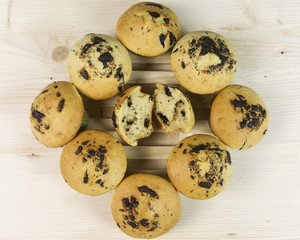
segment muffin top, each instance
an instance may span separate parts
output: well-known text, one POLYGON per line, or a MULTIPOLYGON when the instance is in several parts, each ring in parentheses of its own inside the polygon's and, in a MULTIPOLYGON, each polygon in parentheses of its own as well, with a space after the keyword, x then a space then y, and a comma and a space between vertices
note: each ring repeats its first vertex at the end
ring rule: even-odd
POLYGON ((59 147, 64 145, 73 139, 73 138, 77 133, 80 128, 84 112, 84 107, 81 96, 79 94, 74 85, 68 82, 61 81, 57 82, 54 82, 47 86, 40 92, 31 105, 30 116, 30 122, 32 131, 37 140, 47 147, 59 147))
POLYGON ((162 54, 175 45, 181 34, 181 28, 179 20, 175 13, 167 7, 161 4, 150 2, 141 2, 132 6, 121 15, 117 23, 117 35, 120 40, 128 49, 137 54, 149 57, 157 56, 162 54))
POLYGON ((231 161, 231 157, 224 144, 216 138, 208 135, 197 134, 199 135, 193 135, 182 140, 176 145, 170 154, 167 163, 167 172, 171 181, 177 190, 186 196, 195 199, 207 199, 213 197, 222 191, 230 180, 232 174, 231 161))
POLYGON ((75 86, 85 95, 90 98, 97 100, 110 98, 122 91, 125 85, 129 80, 132 70, 132 64, 131 59, 127 50, 118 40, 110 36, 103 34, 87 34, 73 45, 69 53, 67 60, 67 66, 70 77, 75 86))
POLYGON ((61 154, 60 165, 62 176, 70 187, 79 192, 90 195, 98 195, 103 194, 115 188, 122 180, 126 172, 127 162, 125 151, 121 143, 114 137, 110 134, 102 131, 94 130, 84 130, 69 143, 65 146, 61 154))
POLYGON ((144 174, 140 173, 129 176, 118 186, 112 198, 111 205, 112 215, 118 226, 123 232, 132 237, 139 238, 152 238, 160 236, 169 231, 179 220, 181 212, 181 202, 178 193, 168 181, 158 176, 149 174, 144 174))
POLYGON ((269 126, 269 113, 261 97, 253 90, 247 87, 240 85, 230 85, 221 91, 214 100, 211 107, 210 120, 210 124, 213 131, 220 139, 223 142, 228 146, 234 149, 247 149, 254 146, 261 141, 269 126))
POLYGON ((197 94, 210 94, 218 91, 227 86, 232 80, 236 69, 237 57, 235 52, 228 40, 221 35, 217 33, 209 31, 198 31, 189 33, 181 38, 174 47, 171 56, 171 67, 174 74, 179 83, 185 88, 190 91, 197 94))

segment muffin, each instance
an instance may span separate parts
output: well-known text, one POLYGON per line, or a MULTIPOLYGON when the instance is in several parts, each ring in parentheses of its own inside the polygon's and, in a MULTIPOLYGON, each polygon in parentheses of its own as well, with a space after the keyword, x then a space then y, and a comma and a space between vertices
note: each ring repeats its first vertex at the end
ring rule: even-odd
POLYGON ((88 121, 87 115, 84 115, 84 107, 82 99, 74 85, 68 82, 60 81, 58 82, 54 82, 42 89, 31 105, 30 116, 30 122, 32 131, 37 140, 47 147, 59 147, 64 145, 73 139, 75 135, 76 135, 82 124, 86 126, 88 121))
POLYGON ((128 144, 133 146, 137 146, 139 139, 147 137, 151 135, 153 130, 152 123, 152 118, 153 100, 151 96, 140 91, 142 86, 133 86, 122 93, 122 94, 118 99, 115 106, 112 117, 113 123, 116 130, 121 138, 128 144))
POLYGON ((156 89, 153 94, 154 102, 154 113, 156 117, 160 123, 165 133, 170 133, 181 129, 185 133, 190 132, 195 122, 195 118, 193 110, 191 103, 188 98, 184 96, 184 94, 178 89, 174 87, 161 84, 156 84, 156 89))
POLYGON ((216 138, 208 135, 198 134, 200 135, 193 135, 186 138, 179 142, 174 148, 170 154, 167 163, 167 172, 170 179, 176 189, 187 197, 195 199, 207 199, 215 196, 221 192, 229 182, 232 174, 231 159, 230 154, 223 143, 216 138))
POLYGON ((112 215, 118 227, 126 234, 132 237, 139 238, 154 238, 163 235, 176 225, 179 220, 181 212, 181 203, 179 195, 172 185, 166 180, 155 175, 145 174, 140 173, 132 175, 123 180, 114 193, 111 202, 111 207, 112 215))
POLYGON ((132 6, 122 14, 117 23, 116 32, 117 30, 117 35, 121 42, 131 51, 139 55, 150 57, 157 56, 162 54, 175 45, 181 34, 181 26, 178 18, 172 10, 161 4, 150 2, 140 2, 132 6))
POLYGON ((210 94, 218 91, 229 85, 233 78, 236 70, 237 61, 237 57, 235 52, 229 41, 219 34, 211 31, 198 31, 189 33, 180 39, 173 49, 171 56, 171 67, 175 77, 182 86, 193 93, 200 94, 210 94))
POLYGON ((122 91, 125 85, 129 80, 132 70, 132 63, 128 52, 124 46, 116 39, 110 36, 102 34, 87 34, 73 45, 69 53, 67 60, 67 67, 71 80, 78 89, 86 96, 95 100, 107 99, 115 96, 122 91))
POLYGON ((269 114, 265 104, 259 95, 253 90, 247 87, 239 85, 231 85, 221 91, 214 100, 211 107, 210 120, 211 129, 221 141, 231 148, 241 150, 247 149, 254 146, 260 142, 267 131, 269 124, 269 114))
POLYGON ((126 172, 127 162, 125 151, 121 143, 114 137, 108 133, 96 130, 84 130, 69 143, 65 146, 61 154, 60 165, 62 175, 68 185, 75 190, 81 193, 89 195, 101 195, 115 188, 122 180, 126 172))

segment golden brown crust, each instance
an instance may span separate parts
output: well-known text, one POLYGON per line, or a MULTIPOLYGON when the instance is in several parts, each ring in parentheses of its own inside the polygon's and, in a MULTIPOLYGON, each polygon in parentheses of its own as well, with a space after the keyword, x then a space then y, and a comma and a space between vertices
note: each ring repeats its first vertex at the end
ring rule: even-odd
POLYGON ((70 187, 79 192, 90 195, 98 195, 103 194, 115 188, 122 180, 126 172, 127 162, 125 151, 121 143, 114 137, 108 133, 96 130, 87 130, 82 132, 68 144, 64 148, 61 155, 60 164, 61 172, 63 177, 70 187))
POLYGON ((59 147, 64 145, 73 139, 73 138, 77 133, 80 128, 84 110, 82 99, 75 87, 72 83, 62 81, 60 82, 54 82, 44 88, 35 99, 31 106, 30 118, 31 128, 33 133, 37 139, 39 141, 46 146, 51 147, 59 147))
POLYGON ((132 175, 123 180, 114 193, 111 203, 111 209, 113 217, 120 229, 129 236, 137 238, 154 238, 163 235, 176 225, 179 220, 181 213, 181 202, 178 193, 168 181, 160 177, 153 175, 140 173, 132 175))
POLYGON ((193 135, 182 140, 176 145, 170 154, 167 163, 167 172, 171 181, 177 190, 186 196, 195 199, 207 199, 213 197, 222 191, 230 180, 232 174, 231 161, 231 157, 224 144, 216 138, 208 135, 193 135))
POLYGON ((132 70, 132 63, 128 52, 124 46, 116 39, 110 36, 103 34, 88 34, 75 43, 70 50, 67 61, 67 66, 70 77, 75 86, 85 95, 90 98, 97 100, 110 98, 121 92, 125 85, 129 80, 132 70))
POLYGON ((239 85, 231 85, 222 90, 213 101, 210 116, 210 124, 213 131, 226 145, 234 149, 247 149, 256 145, 261 141, 268 128, 269 122, 269 114, 265 104, 259 95, 251 89, 247 87, 239 85))
POLYGON ((201 94, 210 94, 220 90, 227 86, 232 81, 236 69, 237 57, 235 52, 228 40, 219 34, 208 31, 199 31, 195 32, 191 32, 180 39, 175 46, 171 55, 171 64, 172 70, 176 78, 181 85, 188 90, 194 93, 201 94))
POLYGON ((179 20, 175 13, 172 10, 161 4, 148 2, 141 2, 132 6, 121 15, 117 23, 117 28, 116 28, 118 37, 123 44, 130 50, 135 53, 144 56, 151 57, 160 55, 167 51, 171 47, 175 45, 176 41, 180 38, 181 32, 181 28, 179 20))

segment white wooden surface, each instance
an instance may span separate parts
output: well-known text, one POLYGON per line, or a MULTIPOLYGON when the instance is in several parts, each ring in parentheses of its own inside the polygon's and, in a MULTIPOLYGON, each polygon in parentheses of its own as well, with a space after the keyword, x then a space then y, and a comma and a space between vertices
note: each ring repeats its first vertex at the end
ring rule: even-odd
MULTIPOLYGON (((246 85, 257 91, 267 104, 271 118, 270 127, 263 141, 254 148, 244 151, 231 151, 233 163, 233 176, 230 183, 224 191, 213 199, 202 201, 191 200, 181 195, 183 207, 182 216, 178 224, 167 234, 159 239, 248 239, 281 240, 300 239, 300 123, 300 1, 296 0, 204 0, 198 1, 162 0, 161 2, 175 11, 181 20, 183 32, 207 29, 221 33, 231 41, 237 52, 239 63, 234 82, 246 85)), ((97 197, 91 197, 79 194, 67 186, 60 175, 59 160, 61 149, 47 149, 37 142, 30 131, 29 120, 30 104, 41 88, 55 80, 69 80, 65 61, 68 50, 72 44, 86 33, 92 32, 109 34, 115 36, 115 25, 119 16, 136 1, 64 0, 0 0, 0 164, 0 239, 130 239, 118 229, 110 214, 110 200, 113 192, 97 197)), ((165 163, 172 146, 184 136, 183 134, 164 135, 156 125, 156 132, 148 139, 143 140, 138 148, 126 147, 130 173, 141 171, 165 175, 165 163)), ((132 55, 134 71, 130 84, 141 83, 150 93, 155 82, 176 83, 169 66, 169 52, 162 56, 154 58, 143 58, 132 55)), ((115 99, 99 102, 85 99, 85 102, 92 117, 89 128, 105 129, 116 135, 109 119, 115 99)), ((207 123, 210 96, 200 96, 190 95, 197 113, 197 122, 192 133, 211 133, 207 123)))

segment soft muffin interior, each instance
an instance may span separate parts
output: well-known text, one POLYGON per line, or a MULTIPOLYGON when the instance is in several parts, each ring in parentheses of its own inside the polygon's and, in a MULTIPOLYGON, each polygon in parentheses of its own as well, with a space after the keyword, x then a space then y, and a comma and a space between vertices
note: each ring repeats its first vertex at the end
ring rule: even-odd
POLYGON ((144 138, 150 136, 152 132, 152 126, 151 121, 152 115, 153 101, 151 96, 147 94, 142 93, 137 87, 126 99, 123 103, 121 109, 122 113, 121 114, 122 118, 120 120, 120 126, 121 130, 126 137, 132 144, 136 144, 136 139, 144 138))
POLYGON ((157 83, 157 88, 154 93, 154 111, 156 116, 163 128, 166 133, 176 131, 181 129, 185 132, 189 132, 189 125, 190 113, 191 109, 188 109, 190 105, 188 101, 181 93, 178 89, 169 86, 165 86, 157 83))

